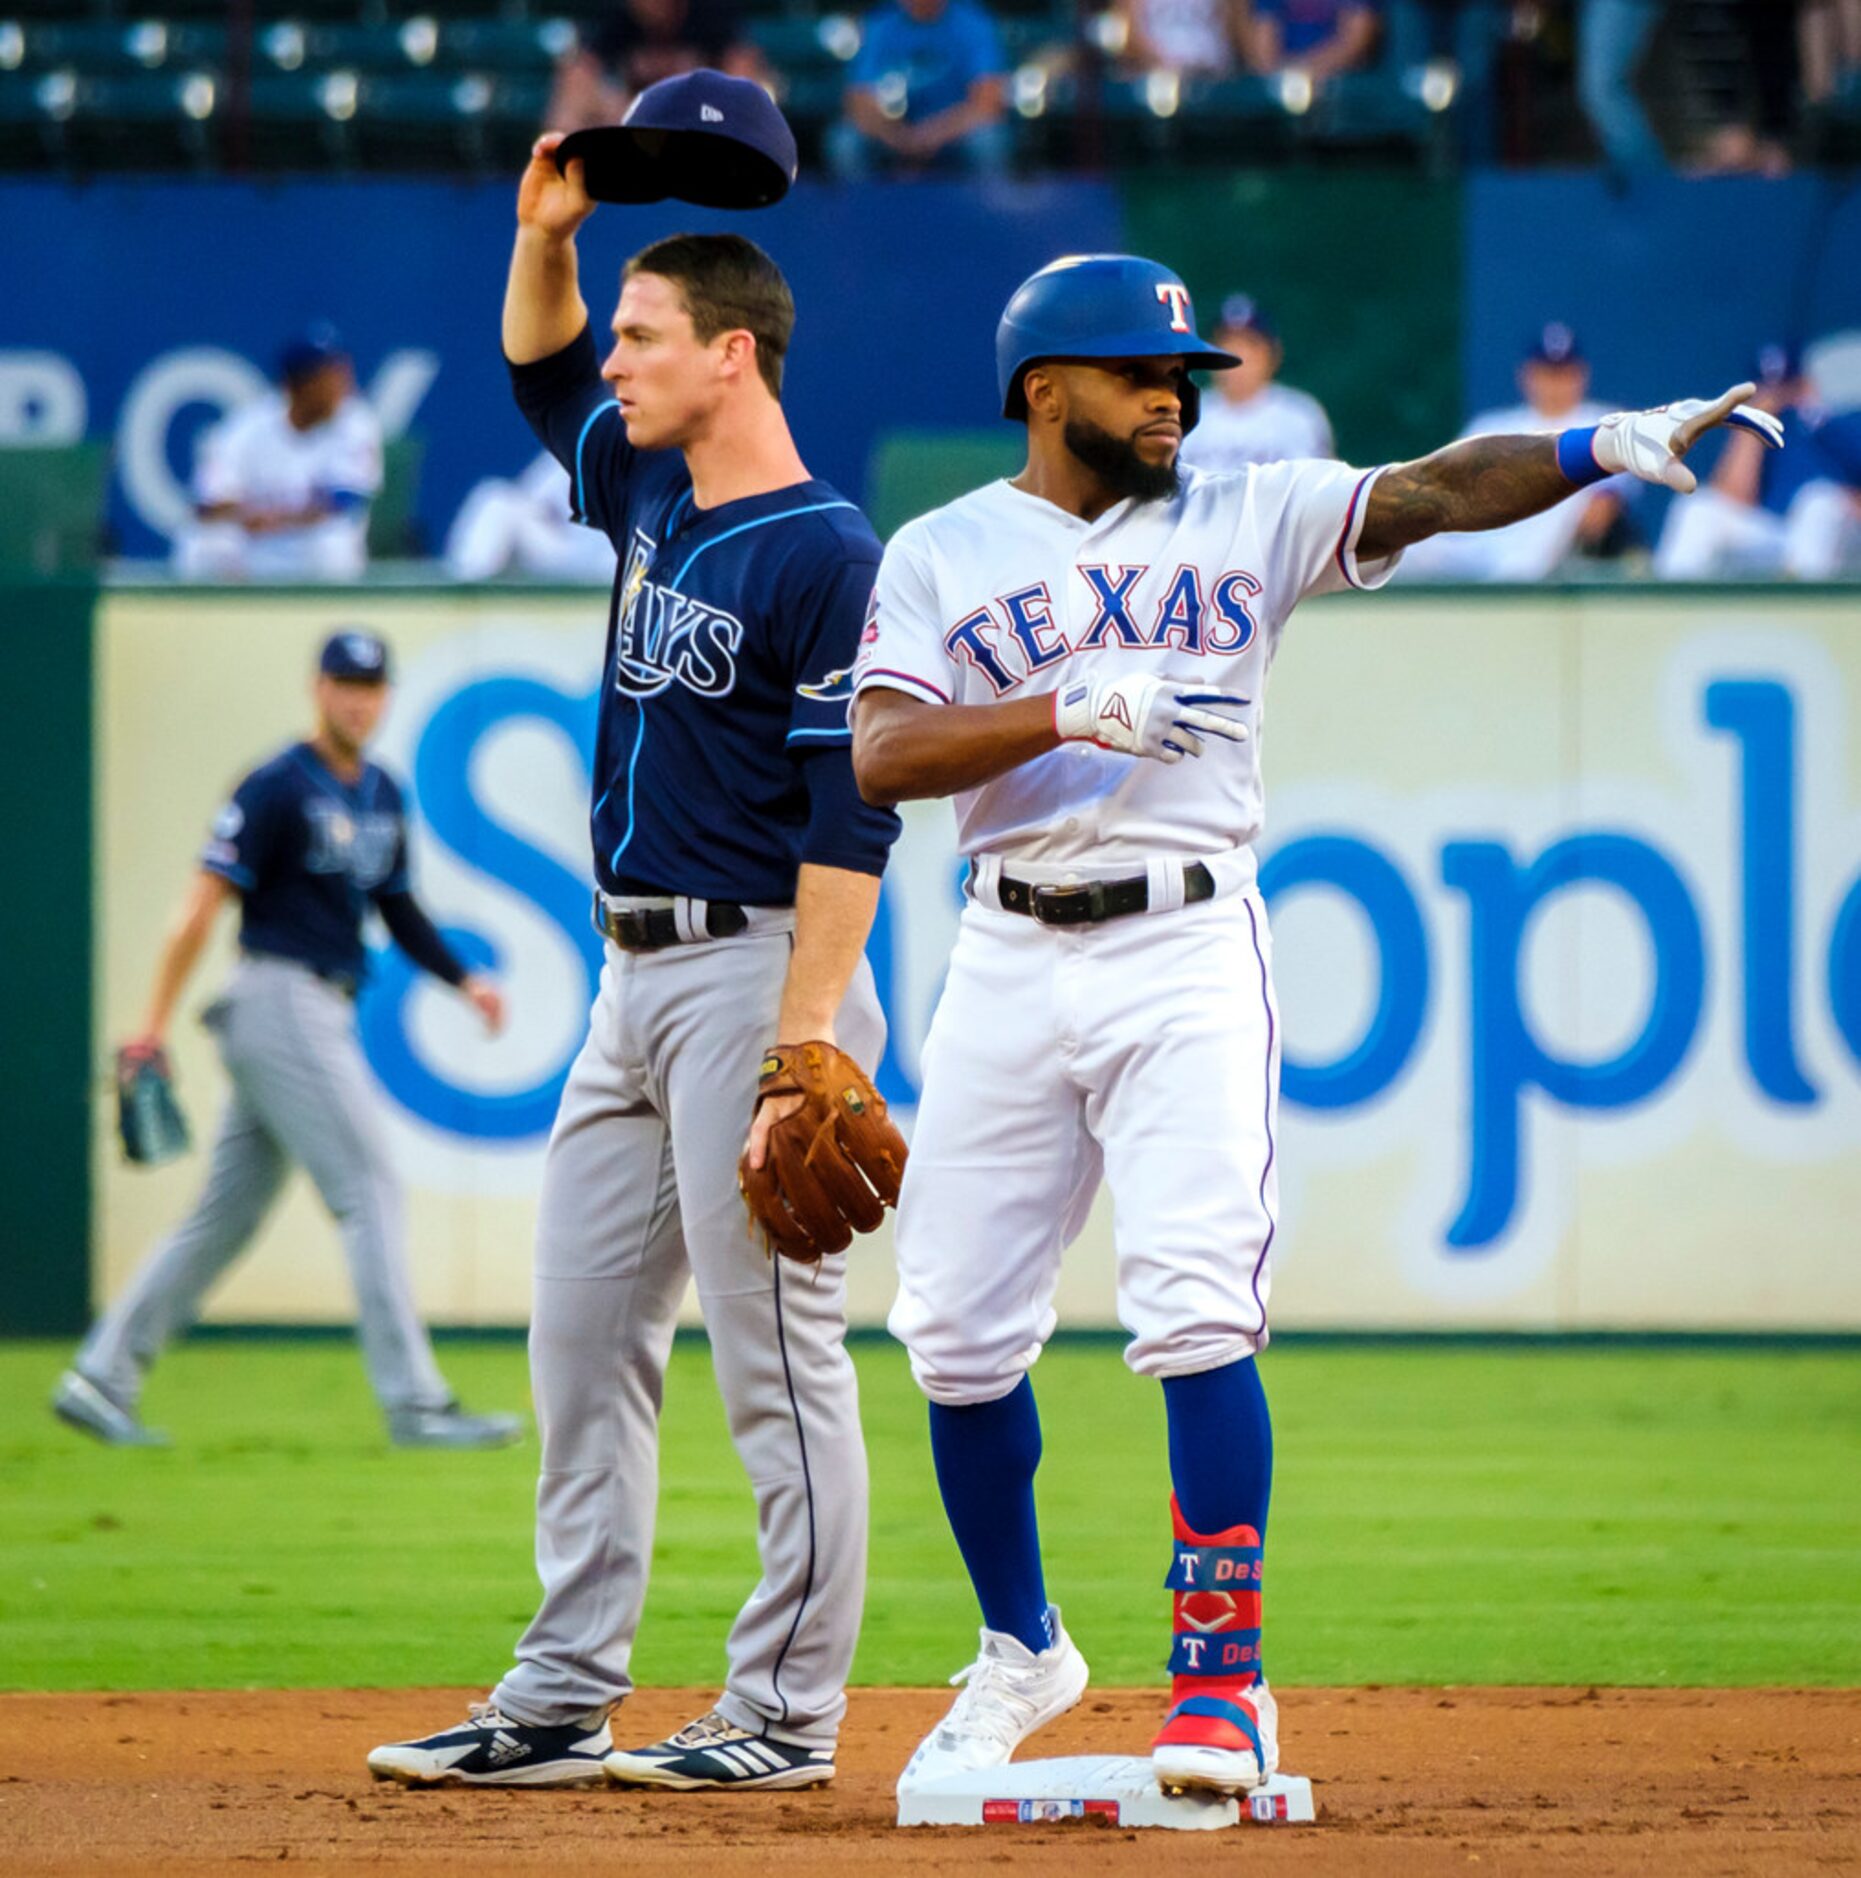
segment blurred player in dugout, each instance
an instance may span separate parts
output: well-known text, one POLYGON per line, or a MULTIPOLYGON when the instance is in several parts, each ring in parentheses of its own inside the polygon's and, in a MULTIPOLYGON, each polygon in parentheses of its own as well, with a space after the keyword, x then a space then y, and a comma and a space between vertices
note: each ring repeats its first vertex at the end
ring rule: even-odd
MULTIPOLYGON (((1635 489, 1634 479, 1618 475, 1527 519, 1484 532, 1436 535, 1411 546, 1397 575, 1398 581, 1475 581, 1529 583, 1549 578, 1573 551, 1600 546, 1614 529, 1635 489)), ((1461 431, 1461 439, 1493 435, 1544 435, 1597 424, 1612 408, 1590 398, 1590 366, 1574 329, 1560 321, 1550 321, 1540 331, 1523 356, 1516 375, 1522 402, 1478 414, 1461 431)))
POLYGON ((166 1343, 194 1320, 207 1290, 251 1244, 281 1194, 293 1162, 305 1167, 339 1229, 358 1300, 362 1354, 396 1446, 478 1448, 506 1445, 522 1432, 518 1416, 465 1414, 447 1386, 416 1310, 406 1258, 402 1201, 355 1027, 353 1001, 367 966, 361 923, 372 905, 411 962, 461 993, 493 1033, 503 1025, 503 998, 490 979, 468 971, 411 894, 404 805, 397 783, 364 755, 389 700, 389 649, 372 633, 339 630, 323 645, 314 682, 313 732, 243 778, 215 821, 192 884, 162 947, 142 1028, 129 1054, 159 1052, 186 984, 229 898, 241 900, 240 960, 204 1017, 232 1083, 203 1190, 186 1219, 163 1240, 93 1327, 53 1395, 53 1411, 71 1426, 115 1446, 165 1445, 165 1437, 143 1426, 137 1409, 144 1375, 166 1343))
POLYGON ((231 413, 203 436, 194 477, 194 515, 174 539, 174 568, 184 578, 198 580, 330 581, 357 579, 366 571, 368 511, 382 484, 382 439, 375 413, 356 391, 352 363, 335 329, 319 324, 286 345, 279 358, 277 390, 231 413))
POLYGON ((1254 464, 1303 459, 1332 459, 1336 453, 1328 414, 1311 394, 1277 382, 1284 351, 1276 322, 1252 295, 1234 292, 1222 302, 1213 344, 1238 357, 1242 363, 1215 376, 1203 398, 1200 419, 1184 440, 1180 459, 1198 470, 1215 473, 1237 471, 1254 464))

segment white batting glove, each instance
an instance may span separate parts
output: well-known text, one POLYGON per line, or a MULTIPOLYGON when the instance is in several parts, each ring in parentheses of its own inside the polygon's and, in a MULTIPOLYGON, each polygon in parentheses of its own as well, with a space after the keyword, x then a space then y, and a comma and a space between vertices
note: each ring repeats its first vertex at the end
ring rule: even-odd
POLYGON ((1172 681, 1157 676, 1129 676, 1117 680, 1073 683, 1055 694, 1055 727, 1062 741, 1088 741, 1104 749, 1143 756, 1171 764, 1202 753, 1205 734, 1236 743, 1245 741, 1249 730, 1236 714, 1251 702, 1243 696, 1223 692, 1178 690, 1172 681))
POLYGON ((1733 387, 1716 400, 1684 400, 1647 411, 1614 413, 1595 427, 1591 448, 1598 469, 1611 474, 1626 473, 1686 495, 1697 488, 1697 478, 1681 461, 1695 442, 1708 430, 1723 425, 1750 431, 1770 448, 1783 448, 1783 427, 1777 418, 1742 401, 1754 395, 1757 386, 1748 382, 1733 387))

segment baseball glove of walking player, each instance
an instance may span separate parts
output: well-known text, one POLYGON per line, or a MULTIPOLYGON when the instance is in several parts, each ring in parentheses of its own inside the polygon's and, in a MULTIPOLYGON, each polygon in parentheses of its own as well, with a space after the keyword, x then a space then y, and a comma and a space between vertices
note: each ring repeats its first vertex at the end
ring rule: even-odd
POLYGON ((177 1099, 166 1055, 158 1046, 131 1043, 118 1051, 115 1059, 119 1131, 127 1161, 152 1167, 185 1153, 191 1142, 187 1122, 177 1099))
POLYGON ((802 1106, 771 1127, 763 1167, 752 1170, 746 1152, 739 1165, 739 1185, 753 1222, 773 1251, 808 1265, 848 1247, 855 1232, 871 1231, 898 1197, 907 1151, 903 1136, 889 1118, 886 1104, 857 1062, 830 1043, 815 1041, 774 1047, 764 1057, 759 1079, 759 1099, 793 1094, 802 1097, 802 1106))

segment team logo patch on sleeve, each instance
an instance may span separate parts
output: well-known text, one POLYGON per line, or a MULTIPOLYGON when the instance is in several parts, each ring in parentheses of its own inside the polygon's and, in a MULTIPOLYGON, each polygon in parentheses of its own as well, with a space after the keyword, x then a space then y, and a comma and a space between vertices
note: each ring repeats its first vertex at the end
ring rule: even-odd
POLYGON ((853 667, 849 666, 830 672, 816 683, 802 683, 796 687, 797 695, 812 702, 825 703, 849 703, 853 694, 853 667))

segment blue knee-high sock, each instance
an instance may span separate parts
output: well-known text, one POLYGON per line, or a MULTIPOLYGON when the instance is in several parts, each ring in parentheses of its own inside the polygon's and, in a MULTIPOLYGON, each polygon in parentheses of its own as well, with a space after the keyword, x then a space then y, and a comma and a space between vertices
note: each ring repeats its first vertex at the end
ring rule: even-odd
POLYGON ((994 1402, 964 1406, 930 1405, 931 1442, 936 1473, 948 1520, 978 1597, 986 1627, 1010 1635, 1036 1653, 1051 1645, 1033 1487, 1041 1452, 1041 1430, 1031 1382, 1025 1375, 1013 1391, 994 1402))
POLYGON ((1206 1372, 1163 1379, 1167 1413, 1171 1479, 1182 1515, 1196 1533, 1213 1535, 1243 1524, 1255 1528, 1264 1543, 1272 1475, 1272 1435, 1267 1403, 1255 1361, 1251 1357, 1206 1372))

